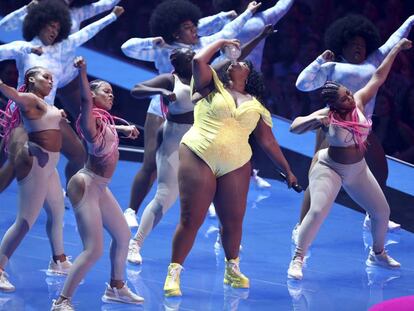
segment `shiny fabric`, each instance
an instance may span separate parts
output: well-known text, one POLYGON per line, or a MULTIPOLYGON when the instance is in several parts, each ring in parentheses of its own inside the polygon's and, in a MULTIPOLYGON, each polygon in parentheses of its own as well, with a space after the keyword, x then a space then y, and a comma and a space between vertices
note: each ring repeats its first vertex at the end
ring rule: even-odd
POLYGON ((214 174, 218 177, 222 176, 236 169, 241 167, 250 160, 252 153, 251 147, 248 142, 249 136, 256 127, 261 117, 267 125, 272 126, 272 120, 269 111, 254 98, 244 103, 237 107, 232 95, 226 90, 213 69, 212 71, 215 88, 208 96, 200 100, 196 105, 194 111, 194 125, 184 136, 181 142, 187 146, 197 155, 208 164, 214 174))

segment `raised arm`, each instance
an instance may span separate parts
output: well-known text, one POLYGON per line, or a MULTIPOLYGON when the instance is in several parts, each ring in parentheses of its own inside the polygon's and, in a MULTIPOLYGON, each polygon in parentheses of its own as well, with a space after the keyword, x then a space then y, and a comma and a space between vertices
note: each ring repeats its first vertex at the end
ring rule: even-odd
POLYGON ((325 108, 318 110, 307 116, 301 116, 294 119, 290 127, 290 131, 297 134, 301 134, 308 131, 314 130, 321 127, 329 125, 328 115, 329 111, 329 108, 325 108))
POLYGON ((293 4, 295 0, 279 0, 274 6, 262 12, 261 14, 264 18, 265 24, 276 24, 289 10, 293 4))
POLYGON ((379 66, 386 56, 401 39, 406 38, 409 34, 414 23, 414 15, 411 15, 389 38, 380 48, 375 51, 368 57, 367 61, 379 66))
POLYGON ((210 85, 212 78, 212 72, 209 63, 215 54, 221 48, 226 44, 234 44, 239 45, 239 42, 236 40, 228 40, 222 39, 216 41, 202 49, 194 56, 192 64, 192 68, 194 83, 194 91, 200 92, 210 85))
POLYGON ((257 141, 261 147, 269 157, 275 165, 281 168, 281 169, 286 175, 289 188, 293 185, 297 184, 297 180, 292 171, 288 162, 284 156, 277 141, 276 140, 270 127, 261 118, 258 123, 256 128, 253 133, 257 141))
POLYGON ((2 80, 0 80, 0 92, 4 94, 4 96, 15 102, 21 111, 26 113, 27 112, 37 104, 39 99, 37 96, 32 93, 19 92, 14 88, 4 84, 2 80))
POLYGON ((252 1, 244 12, 235 19, 229 23, 224 26, 222 30, 210 36, 206 37, 201 37, 200 42, 203 47, 219 39, 231 39, 236 37, 241 31, 245 24, 252 16, 261 5, 261 2, 257 3, 254 1, 252 1))
MULTIPOLYGON (((241 54, 239 58, 238 57, 238 61, 241 61, 245 59, 259 43, 262 40, 266 38, 266 37, 274 32, 273 25, 269 24, 263 28, 263 29, 259 35, 252 39, 248 42, 241 46, 241 54)), ((230 60, 226 59, 224 55, 222 55, 218 58, 217 59, 218 61, 215 60, 214 65, 213 63, 213 68, 217 71, 219 70, 226 65, 229 61, 230 60)))
POLYGON ((144 98, 149 97, 155 95, 161 95, 169 101, 175 101, 175 94, 172 92, 174 88, 174 76, 171 74, 162 74, 154 78, 135 85, 131 92, 131 96, 138 98, 144 98))
POLYGON ((219 31, 229 22, 236 17, 237 17, 237 13, 234 11, 231 11, 227 12, 221 12, 217 14, 210 16, 205 17, 200 19, 198 23, 198 30, 197 32, 199 36, 208 36, 213 34, 219 31))
POLYGON ((84 136, 87 141, 92 142, 97 133, 96 126, 96 121, 92 114, 93 102, 92 93, 91 93, 87 76, 87 69, 85 60, 81 57, 77 57, 74 62, 74 66, 78 68, 80 73, 80 78, 81 100, 81 107, 80 122, 82 130, 84 136))
POLYGON ((125 10, 121 7, 116 6, 110 14, 99 20, 93 23, 92 23, 75 33, 70 35, 67 39, 62 42, 64 51, 71 50, 76 48, 80 46, 89 40, 97 34, 101 30, 116 20, 125 10))
POLYGON ((101 0, 91 4, 82 6, 77 8, 72 8, 71 11, 70 9, 72 18, 78 21, 79 24, 85 20, 89 19, 97 15, 106 11, 110 10, 120 2, 120 0, 101 0))
POLYGON ((297 89, 305 92, 314 90, 321 87, 329 78, 335 67, 335 63, 332 62, 333 58, 333 54, 330 50, 326 50, 319 56, 309 65, 300 73, 297 79, 296 84, 297 89))
POLYGON ((0 20, 0 29, 6 31, 11 31, 16 30, 20 27, 22 26, 24 18, 27 14, 27 11, 30 5, 34 5, 35 1, 33 1, 28 4, 10 13, 0 20))
POLYGON ((395 59, 399 52, 403 50, 410 49, 412 45, 412 42, 405 38, 403 38, 397 43, 391 51, 385 58, 381 64, 371 78, 367 84, 354 95, 355 101, 361 110, 364 110, 365 105, 374 97, 378 90, 385 81, 389 73, 393 63, 395 59))

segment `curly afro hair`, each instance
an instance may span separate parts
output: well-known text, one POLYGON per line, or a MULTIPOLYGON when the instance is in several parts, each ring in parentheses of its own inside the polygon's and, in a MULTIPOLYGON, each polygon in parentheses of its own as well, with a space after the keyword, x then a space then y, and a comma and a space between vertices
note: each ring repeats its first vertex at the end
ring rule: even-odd
POLYGON ((69 36, 72 24, 70 15, 70 11, 64 2, 60 0, 45 0, 40 2, 36 5, 30 8, 24 20, 23 27, 23 36, 25 40, 30 41, 35 37, 39 35, 40 31, 47 25, 51 22, 59 22, 60 26, 60 32, 56 38, 55 43, 57 43, 65 39, 69 36))
MULTIPOLYGON (((250 72, 247 79, 245 88, 246 92, 253 96, 261 102, 264 100, 265 90, 265 86, 263 76, 260 72, 256 71, 250 60, 243 61, 249 66, 250 72)), ((219 79, 223 82, 224 85, 226 85, 230 82, 230 77, 227 71, 231 64, 229 61, 226 65, 221 68, 218 72, 219 79)))
POLYGON ((153 12, 150 19, 149 24, 152 35, 157 36, 161 36, 167 43, 171 43, 175 41, 173 34, 179 29, 181 23, 190 20, 197 26, 199 19, 203 16, 199 8, 199 7, 187 0, 167 0, 158 5, 153 12))
POLYGON ((325 32, 325 44, 326 48, 332 50, 336 56, 341 55, 343 49, 349 40, 356 36, 361 36, 366 41, 366 55, 370 54, 380 46, 380 36, 378 30, 372 22, 362 15, 350 14, 333 22, 325 32))

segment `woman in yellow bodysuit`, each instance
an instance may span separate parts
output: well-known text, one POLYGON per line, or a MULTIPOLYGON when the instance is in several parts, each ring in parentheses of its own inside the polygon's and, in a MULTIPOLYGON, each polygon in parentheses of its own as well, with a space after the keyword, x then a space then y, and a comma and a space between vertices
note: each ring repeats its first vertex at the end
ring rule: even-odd
POLYGON ((252 153, 248 140, 249 136, 252 132, 263 149, 275 163, 286 173, 289 187, 297 181, 292 171, 271 131, 272 121, 270 114, 254 96, 258 75, 248 62, 234 62, 224 69, 224 84, 218 77, 217 72, 207 64, 218 50, 228 44, 239 45, 237 40, 218 40, 197 53, 193 60, 193 71, 194 85, 193 102, 197 103, 194 110, 194 124, 182 139, 179 152, 180 161, 178 174, 181 209, 180 223, 177 228, 173 242, 172 258, 164 288, 165 296, 181 296, 180 279, 181 266, 192 247, 197 232, 203 221, 210 204, 213 200, 222 226, 222 242, 226 259, 224 283, 237 288, 249 288, 249 279, 240 272, 238 255, 242 232, 242 224, 245 210, 251 170, 250 161, 252 153))

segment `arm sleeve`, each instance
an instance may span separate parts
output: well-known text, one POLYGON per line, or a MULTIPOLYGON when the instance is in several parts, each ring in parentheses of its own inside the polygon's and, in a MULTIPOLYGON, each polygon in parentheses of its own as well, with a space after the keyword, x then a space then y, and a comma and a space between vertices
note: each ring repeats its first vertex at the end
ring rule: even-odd
POLYGON ((215 15, 205 17, 199 20, 198 27, 198 35, 201 36, 208 36, 217 32, 221 30, 227 22, 230 22, 230 19, 226 16, 228 16, 227 12, 221 12, 215 15))
POLYGON ((27 5, 26 5, 21 8, 8 14, 4 18, 0 20, 0 30, 8 31, 12 31, 17 29, 22 26, 24 18, 27 14, 27 5))
POLYGON ((122 45, 121 48, 124 54, 129 57, 140 60, 154 62, 157 58, 161 56, 162 48, 153 46, 153 42, 154 38, 131 38, 122 45))
POLYGON ((334 62, 326 62, 321 56, 317 56, 319 57, 309 65, 300 73, 296 82, 296 86, 299 90, 304 91, 311 91, 316 89, 322 86, 329 78, 335 66, 334 62))
POLYGON ((368 57, 367 61, 374 64, 377 68, 381 64, 383 60, 386 56, 391 50, 402 38, 406 38, 410 32, 411 29, 414 22, 414 15, 412 15, 398 28, 380 48, 375 51, 368 57))
POLYGON ((78 21, 79 24, 85 20, 89 19, 99 14, 109 10, 111 9, 121 1, 119 0, 101 0, 94 3, 80 7, 72 9, 71 10, 71 17, 78 21))
POLYGON ((113 22, 117 19, 116 15, 114 13, 110 13, 110 14, 99 20, 83 28, 75 33, 70 35, 67 39, 63 41, 63 50, 67 51, 76 48, 80 46, 89 40, 97 34, 101 30, 105 27, 113 22))
POLYGON ((295 0, 279 0, 274 6, 262 12, 262 15, 266 24, 274 24, 278 22, 289 10, 293 4, 295 0))
POLYGON ((31 53, 31 49, 32 47, 30 43, 29 42, 21 41, 15 41, 7 44, 1 45, 0 46, 0 62, 1 60, 12 59, 17 59, 23 54, 27 54, 31 53))
POLYGON ((235 19, 229 23, 224 26, 222 30, 210 36, 206 37, 202 37, 200 38, 200 42, 202 46, 205 46, 211 43, 212 43, 218 39, 231 39, 236 38, 236 37, 240 32, 245 24, 252 16, 252 14, 250 10, 246 10, 245 12, 240 15, 235 19))

